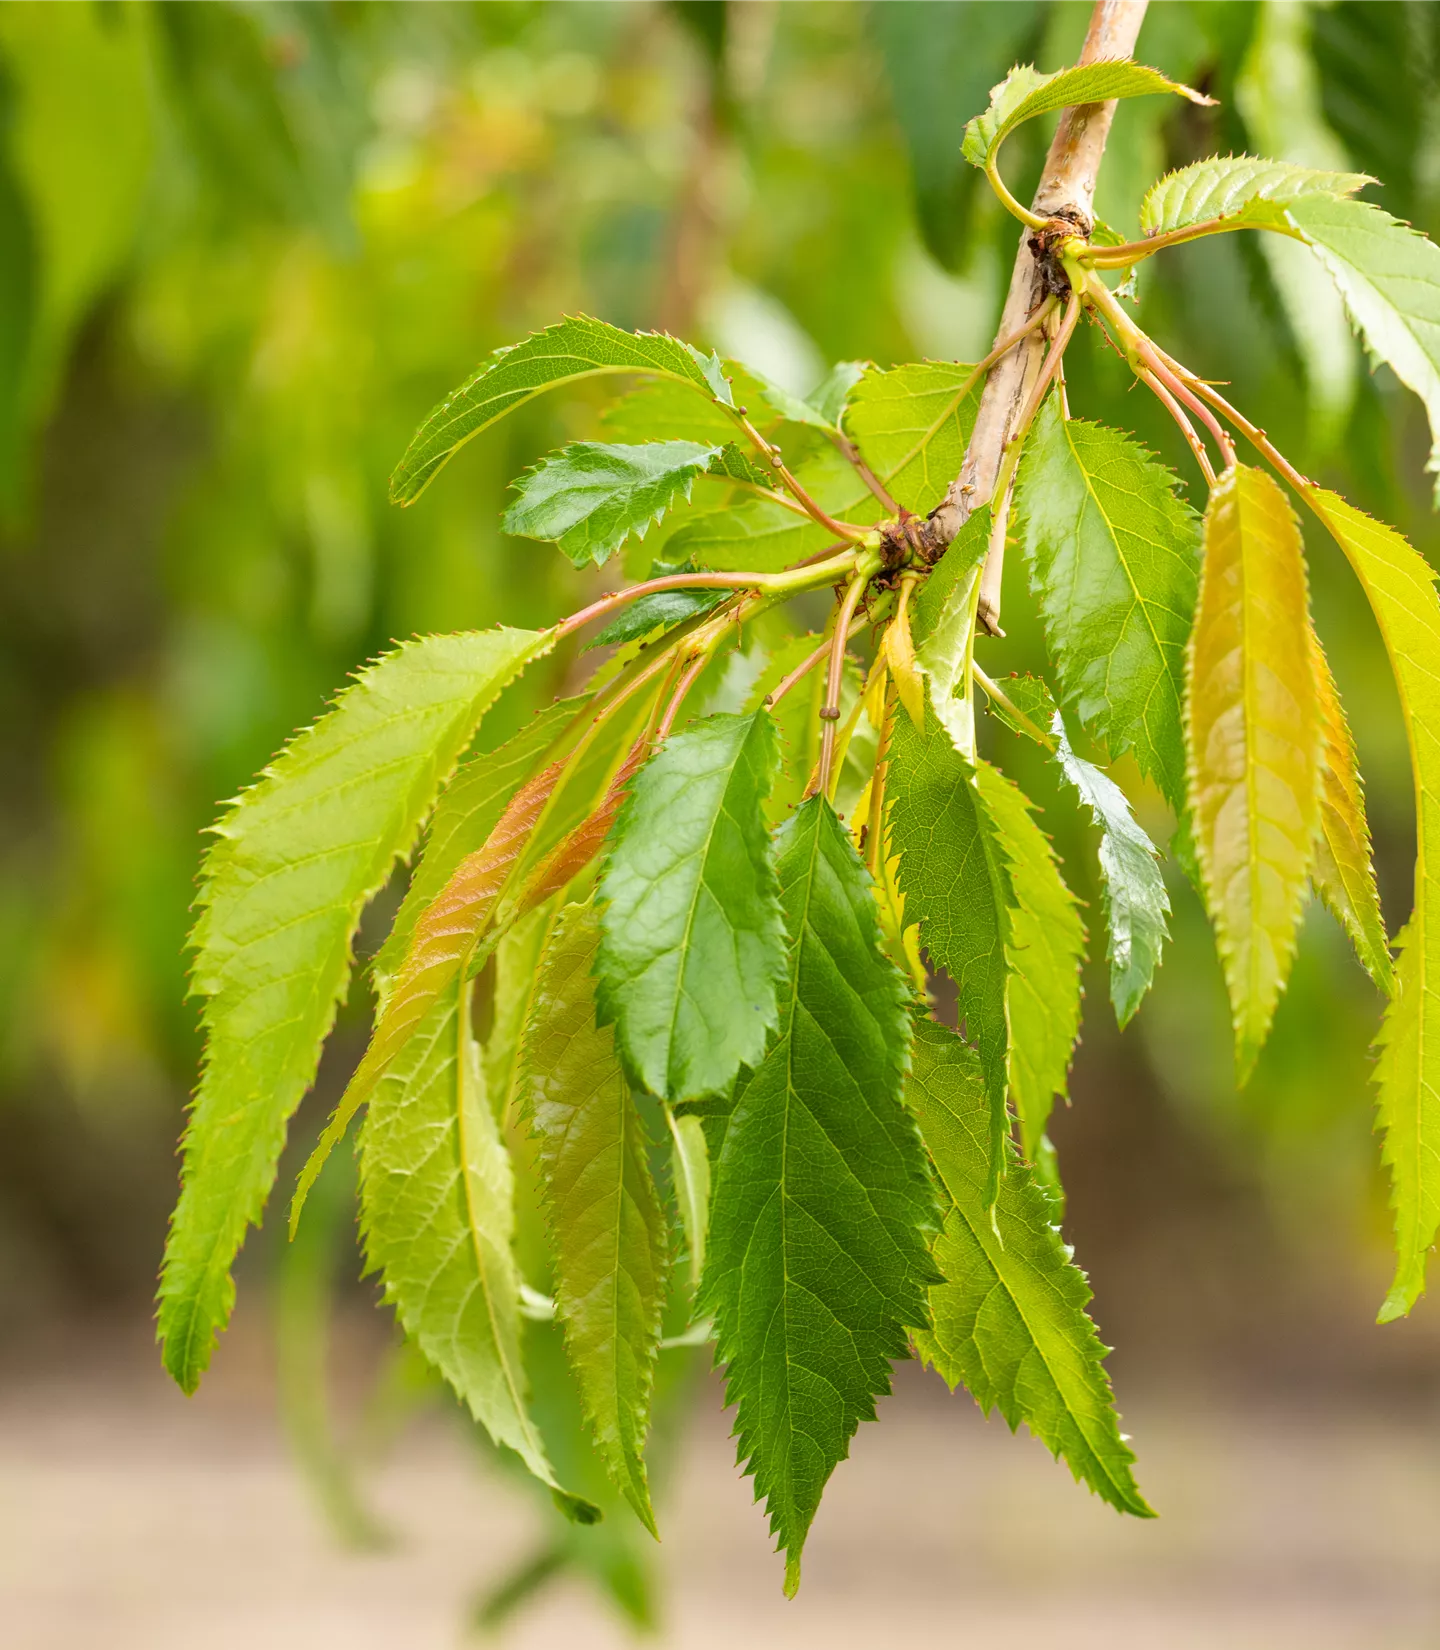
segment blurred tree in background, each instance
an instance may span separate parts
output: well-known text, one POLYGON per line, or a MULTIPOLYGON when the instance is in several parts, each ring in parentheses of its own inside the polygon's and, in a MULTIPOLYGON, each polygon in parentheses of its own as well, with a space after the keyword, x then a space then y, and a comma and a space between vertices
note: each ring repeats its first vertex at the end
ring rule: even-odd
MULTIPOLYGON (((544 622, 596 578, 499 531, 504 480, 560 440, 597 433, 584 401, 540 402, 473 447, 414 512, 387 506, 384 482, 419 418, 485 352, 569 311, 682 331, 805 392, 837 357, 975 359, 988 348, 1014 248, 1014 226, 958 155, 962 125, 1013 61, 1072 62, 1089 10, 1077 1, 684 4, 110 3, 0 7, 0 772, 0 1295, 11 1331, 80 1309, 144 1310, 174 1182, 173 1140, 198 1053, 183 951, 202 828, 347 672, 412 631, 544 622)), ((1175 947, 1148 1013, 1124 1039, 1095 1014, 1076 1072, 1076 1106, 1054 1129, 1110 1333, 1128 1348, 1244 1344, 1285 1294, 1300 1325, 1361 1324, 1383 1262, 1385 1216, 1369 1136, 1368 1045, 1380 1004, 1333 924, 1314 913, 1269 1049, 1244 1092, 1233 1085, 1224 993, 1198 900, 1175 884, 1175 947)), ((1142 188, 1164 169, 1229 150, 1378 174, 1380 204, 1434 234, 1440 227, 1440 8, 1378 0, 1177 0, 1152 6, 1137 55, 1220 99, 1214 110, 1142 99, 1119 108, 1097 202, 1102 217, 1132 235, 1142 188)), ((1372 376, 1338 306, 1288 246, 1229 235, 1141 271, 1140 319, 1209 376, 1231 380, 1295 462, 1435 551, 1422 409, 1385 371, 1372 376)), ((1403 735, 1378 640, 1332 547, 1314 544, 1314 603, 1355 721, 1390 924, 1407 909, 1413 830, 1403 735)), ((1069 396, 1079 415, 1127 425, 1179 467, 1178 439, 1157 405, 1130 397, 1123 363, 1075 351, 1069 396)), ((360 1043, 368 1005, 357 991, 317 1104, 300 1123, 312 1135, 360 1043)), ((1013 629, 988 668, 1025 669, 1041 657, 1026 601, 1006 601, 1013 629)), ((498 743, 575 665, 558 654, 488 729, 498 743)), ((629 1555, 603 1554, 607 1586, 638 1620, 649 1610, 629 1555)), ((1070 883, 1096 901, 1091 846, 1054 817, 1070 883)), ((1027 127, 1014 140, 1015 193, 1027 198, 1047 135, 1027 127)), ((1042 803, 1054 780, 1026 748, 1005 757, 1042 803)), ((1162 802, 1130 773, 1154 836, 1170 832, 1162 802)))

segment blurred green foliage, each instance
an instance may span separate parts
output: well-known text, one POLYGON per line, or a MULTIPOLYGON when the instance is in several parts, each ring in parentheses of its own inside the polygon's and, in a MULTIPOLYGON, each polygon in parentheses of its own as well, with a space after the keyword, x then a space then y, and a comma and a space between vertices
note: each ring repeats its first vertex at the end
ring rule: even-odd
MULTIPOLYGON (((150 3, 22 4, 0 7, 0 786, 0 1294, 39 1311, 74 1297, 133 1299, 147 1288, 174 1179, 171 1146, 198 1052, 183 953, 201 832, 216 810, 368 655, 413 631, 546 621, 596 591, 595 575, 499 530, 508 479, 561 439, 597 435, 601 394, 543 400, 473 445, 413 511, 388 507, 384 482, 417 421, 487 351, 577 309, 629 327, 664 324, 807 391, 834 359, 977 358, 989 345, 1015 244, 1014 227, 958 156, 962 125, 1017 56, 1051 70, 1074 58, 1090 9, 1080 0, 686 3, 150 3)), ((1137 55, 1219 98, 1214 111, 1149 98, 1120 106, 1097 202, 1103 218, 1133 233, 1141 189, 1163 169, 1231 149, 1374 171, 1381 203, 1433 233, 1440 225, 1440 9, 1428 3, 1176 0, 1152 6, 1137 55)), ((1102 1083, 1146 1081, 1183 1127, 1270 1190, 1281 1227, 1384 1240, 1371 1152, 1367 1045, 1380 1005, 1334 926, 1315 913, 1271 1045, 1246 1091, 1234 1090, 1220 977, 1197 900, 1177 878, 1174 950, 1121 1055, 1094 962, 1084 1058, 1102 1083)), ((1385 373, 1371 376, 1338 311, 1308 305, 1302 277, 1245 236, 1225 236, 1142 269, 1142 323, 1193 367, 1222 380, 1295 462, 1434 550, 1422 409, 1385 373)), ((1391 929, 1409 912, 1412 832, 1404 740, 1378 639, 1332 546, 1313 541, 1315 613, 1356 726, 1391 929)), ((1129 426, 1188 478, 1186 456, 1158 406, 1131 393, 1124 365, 1083 339, 1066 362, 1077 414, 1129 426)), ((1044 809, 1073 885, 1098 908, 1093 836, 1032 751, 996 727, 995 749, 1044 809)), ((984 649, 992 675, 1042 666, 1042 645, 1017 556, 1004 602, 1008 637, 984 649)), ((508 699, 486 736, 497 740, 575 673, 560 656, 508 699)), ((1026 127, 1007 150, 1007 176, 1028 197, 1045 137, 1026 127)), ((1128 774, 1153 835, 1169 832, 1162 803, 1128 774)), ((354 992, 349 1050, 369 1004, 354 992)))

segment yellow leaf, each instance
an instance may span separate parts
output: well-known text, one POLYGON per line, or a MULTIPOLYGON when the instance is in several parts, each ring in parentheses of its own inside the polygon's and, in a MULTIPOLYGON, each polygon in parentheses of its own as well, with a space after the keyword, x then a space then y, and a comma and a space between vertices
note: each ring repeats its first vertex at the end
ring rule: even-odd
POLYGON ((923 679, 918 669, 909 621, 908 602, 912 584, 907 580, 901 584, 901 593, 895 617, 885 631, 882 644, 884 655, 900 699, 916 728, 923 729, 925 708, 925 691, 923 679))
POLYGON ((1395 990, 1394 970, 1376 886, 1362 784, 1353 739, 1323 647, 1312 629, 1311 640, 1323 740, 1319 838, 1312 877, 1317 892, 1347 933, 1363 966, 1380 989, 1391 995, 1395 990))
POLYGON ((1231 1003, 1240 1081, 1245 1081, 1264 1042, 1293 957, 1319 822, 1321 721, 1310 643, 1307 584, 1299 526, 1284 494, 1268 475, 1249 466, 1233 466, 1213 488, 1204 523, 1204 560, 1195 622, 1187 653, 1186 749, 1192 826, 1207 904, 1215 929, 1231 1003))

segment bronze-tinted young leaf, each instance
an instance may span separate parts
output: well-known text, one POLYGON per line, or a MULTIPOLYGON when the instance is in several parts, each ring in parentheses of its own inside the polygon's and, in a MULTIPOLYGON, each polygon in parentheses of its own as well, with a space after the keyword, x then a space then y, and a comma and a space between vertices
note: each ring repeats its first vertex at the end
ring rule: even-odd
POLYGON ((1247 1078, 1265 1038, 1292 962, 1319 821, 1321 722, 1309 636, 1308 591, 1299 525, 1282 490, 1265 472, 1235 465, 1216 482, 1205 517, 1204 560, 1196 618, 1187 656, 1187 741, 1192 829, 1205 893, 1229 990, 1240 1078, 1247 1078))
POLYGON ((1312 876, 1317 892, 1350 937, 1360 961, 1383 992, 1394 994, 1394 970, 1376 884, 1363 791, 1354 742, 1324 650, 1312 627, 1311 640, 1324 741, 1319 835, 1312 876))
POLYGON ((543 957, 523 1044, 521 1086, 536 1137, 555 1267, 556 1309, 584 1409, 610 1476, 652 1535, 656 1533, 644 1457, 668 1258, 668 1231, 648 1163, 643 1125, 615 1049, 613 1030, 596 1025, 593 967, 600 934, 593 903, 565 908, 543 957))

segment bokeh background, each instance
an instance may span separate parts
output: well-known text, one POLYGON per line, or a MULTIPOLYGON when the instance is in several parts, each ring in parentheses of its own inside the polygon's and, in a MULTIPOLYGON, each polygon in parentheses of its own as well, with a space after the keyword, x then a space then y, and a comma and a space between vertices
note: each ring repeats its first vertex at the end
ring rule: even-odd
MULTIPOLYGON (((415 631, 546 621, 594 591, 561 557, 499 531, 506 481, 553 444, 597 429, 598 397, 545 398, 474 444, 413 511, 386 505, 385 478, 417 421, 484 353, 572 310, 683 333, 806 391, 835 359, 977 358, 990 343, 1016 234, 958 154, 962 126, 1013 61, 1072 62, 1089 13, 1082 0, 844 4, 821 0, 267 4, 94 2, 0 6, 0 1642, 18 1649, 448 1645, 486 1629, 522 1645, 611 1644, 648 1627, 669 1645, 872 1645, 931 1630, 956 1643, 1424 1647, 1440 1643, 1440 1319, 1373 1327, 1389 1261, 1367 1074, 1380 1003, 1330 920, 1313 910, 1270 1046, 1247 1089, 1235 1091, 1220 975, 1197 899, 1174 877, 1174 941, 1153 997, 1122 1038, 1095 970, 1070 1107, 1053 1126, 1077 1245, 1158 1524, 1126 1526, 1043 1453, 910 1367, 833 1481, 792 1606, 729 1450, 716 1382, 697 1366, 667 1377, 667 1541, 567 1534, 477 1443, 397 1347, 360 1271, 343 1168, 295 1249, 267 1227, 241 1257, 241 1309, 197 1400, 167 1389, 151 1344, 150 1295, 176 1174, 174 1147, 199 1050, 184 947, 202 831, 216 810, 367 656, 415 631)), ((1373 0, 1154 0, 1138 55, 1219 98, 1213 110, 1152 98, 1120 107, 1099 194, 1100 215, 1133 233, 1142 187, 1164 168, 1232 149, 1375 173, 1374 199, 1423 228, 1440 229, 1440 7, 1373 0)), ((1372 374, 1317 270, 1239 235, 1176 253, 1141 272, 1141 322, 1235 397, 1297 463, 1437 551, 1422 412, 1386 371, 1372 374)), ((1408 915, 1414 838, 1403 731, 1370 616, 1329 545, 1313 543, 1314 607, 1357 731, 1390 927, 1408 915)), ((1092 339, 1066 361, 1075 413, 1132 427, 1186 475, 1174 431, 1092 339)), ((1095 905, 1094 842, 1026 748, 991 729, 993 752, 1041 802, 1073 884, 1095 905)), ((301 1155, 362 1045, 368 994, 357 986, 294 1137, 301 1155)), ((1022 579, 1014 579, 991 672, 1044 666, 1022 579)), ((1026 128, 1006 150, 1016 194, 1029 194, 1047 134, 1026 128)), ((1158 841, 1172 823, 1131 771, 1131 790, 1158 841)), ((503 707, 513 726, 574 661, 503 707)))

